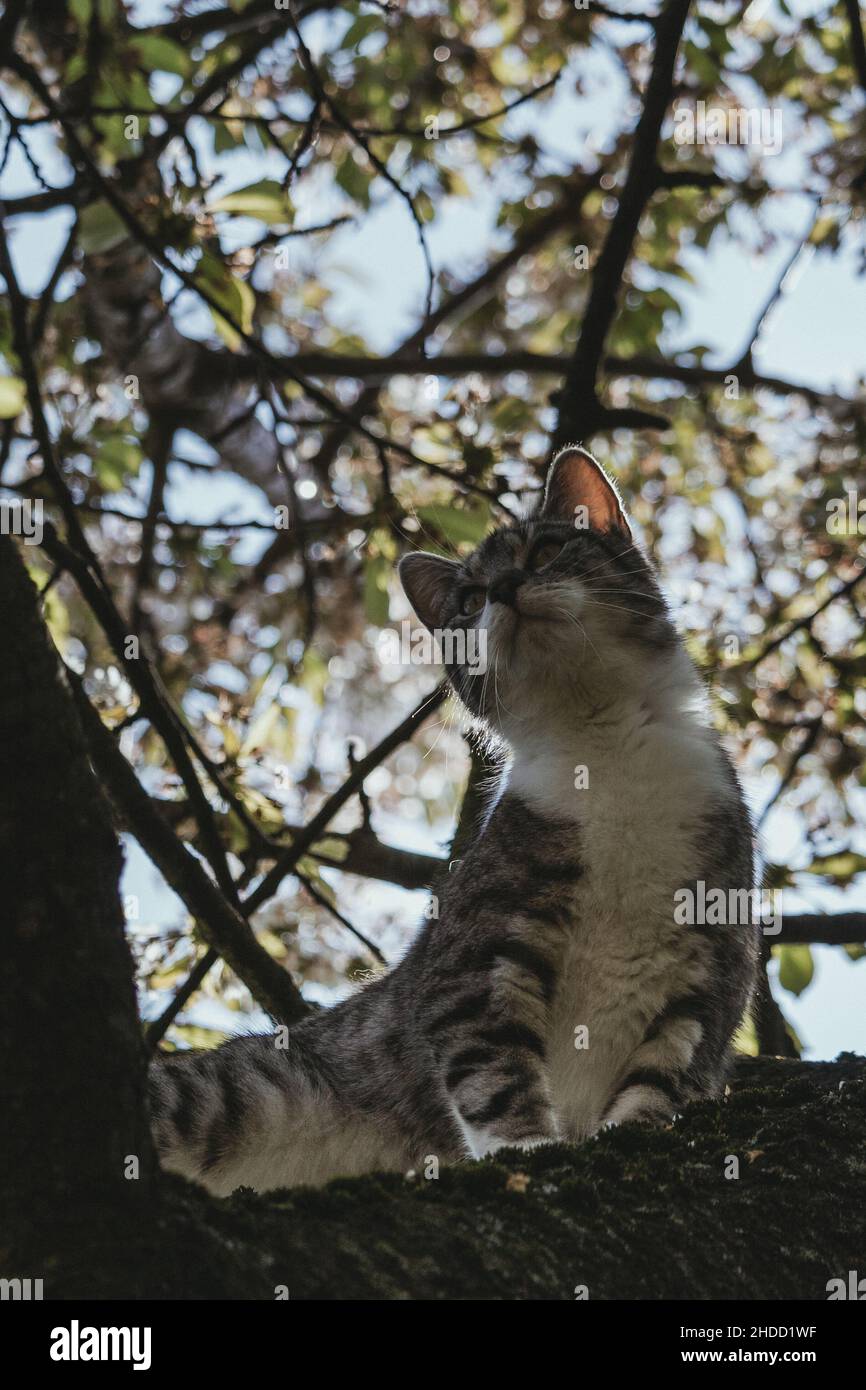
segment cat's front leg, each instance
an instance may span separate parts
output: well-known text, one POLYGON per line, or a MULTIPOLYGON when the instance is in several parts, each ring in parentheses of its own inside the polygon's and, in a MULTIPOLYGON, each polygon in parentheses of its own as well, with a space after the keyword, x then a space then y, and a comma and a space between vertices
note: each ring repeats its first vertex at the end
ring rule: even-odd
POLYGON ((703 1035, 706 999, 698 992, 672 999, 654 1021, 613 1089, 601 1120, 604 1126, 633 1122, 656 1125, 668 1122, 696 1092, 690 1071, 698 1045, 703 1035))
POLYGON ((508 1146, 530 1149, 557 1140, 559 1133, 555 1116, 542 1080, 516 1068, 510 1073, 499 1070, 495 1074, 481 1073, 474 1078, 473 1084, 457 1088, 451 1095, 453 1110, 469 1153, 474 1159, 480 1159, 508 1146))
POLYGON ((484 969, 464 975, 460 991, 432 1021, 433 1038, 447 1099, 470 1155, 478 1159, 508 1145, 531 1147, 558 1138, 558 1126, 550 1096, 545 1059, 549 1009, 555 982, 555 968, 551 955, 538 942, 538 934, 531 945, 521 936, 494 937, 481 954, 484 969))

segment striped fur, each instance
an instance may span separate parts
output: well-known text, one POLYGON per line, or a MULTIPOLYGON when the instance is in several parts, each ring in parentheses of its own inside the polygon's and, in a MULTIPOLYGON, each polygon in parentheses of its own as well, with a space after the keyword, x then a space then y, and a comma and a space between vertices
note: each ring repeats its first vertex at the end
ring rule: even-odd
POLYGON ((494 532, 464 564, 416 555, 405 560, 400 574, 419 615, 431 628, 475 624, 488 632, 488 671, 483 677, 451 668, 450 679, 467 707, 508 750, 497 792, 471 848, 448 876, 436 920, 425 923, 400 966, 340 1005, 294 1027, 284 1051, 271 1036, 240 1038, 211 1053, 187 1053, 158 1060, 151 1072, 152 1126, 164 1164, 223 1194, 242 1184, 262 1190, 378 1169, 399 1170, 493 1153, 503 1145, 585 1138, 606 1123, 665 1121, 691 1098, 717 1096, 724 1085, 730 1041, 752 994, 757 958, 757 929, 748 924, 717 927, 677 925, 674 894, 701 881, 721 889, 752 887, 752 835, 735 774, 706 717, 700 684, 678 641, 652 570, 632 541, 615 492, 593 460, 574 449, 557 460, 539 516, 494 532))

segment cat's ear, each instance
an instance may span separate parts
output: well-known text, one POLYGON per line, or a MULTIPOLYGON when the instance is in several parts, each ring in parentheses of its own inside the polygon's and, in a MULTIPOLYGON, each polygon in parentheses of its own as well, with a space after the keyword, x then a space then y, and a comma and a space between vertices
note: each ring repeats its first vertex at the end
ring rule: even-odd
POLYGON ((402 557, 398 566, 398 574, 404 590, 415 612, 428 629, 432 630, 439 626, 444 603, 459 567, 456 562, 427 552, 412 552, 402 557))
POLYGON ((547 479, 540 516, 548 520, 566 521, 579 527, 589 527, 601 532, 617 531, 630 540, 631 531, 614 484, 599 463, 583 450, 578 448, 566 448, 557 455, 552 464, 547 479))

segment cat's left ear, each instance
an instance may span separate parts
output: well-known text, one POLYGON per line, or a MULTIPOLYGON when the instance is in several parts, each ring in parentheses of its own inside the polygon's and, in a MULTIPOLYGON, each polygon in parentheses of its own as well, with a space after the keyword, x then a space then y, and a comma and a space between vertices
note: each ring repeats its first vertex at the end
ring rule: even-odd
POLYGON ((632 533, 615 486, 599 463, 587 452, 578 448, 566 448, 557 455, 551 466, 546 483, 541 516, 548 520, 565 521, 578 527, 589 527, 601 532, 617 531, 630 540, 632 533))
POLYGON ((398 567, 398 574, 404 590, 415 612, 429 630, 439 627, 445 601, 459 567, 456 562, 427 552, 411 552, 401 558, 398 567))

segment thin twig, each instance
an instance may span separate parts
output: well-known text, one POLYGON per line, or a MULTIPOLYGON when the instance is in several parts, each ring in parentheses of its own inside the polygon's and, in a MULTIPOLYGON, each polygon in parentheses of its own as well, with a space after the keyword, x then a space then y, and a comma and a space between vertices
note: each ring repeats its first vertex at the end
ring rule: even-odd
POLYGON ((244 899, 244 910, 251 912, 274 895, 284 877, 292 871, 300 859, 323 834, 336 814, 361 785, 366 777, 393 751, 410 737, 416 730, 442 703, 446 697, 448 689, 446 682, 442 682, 416 706, 414 710, 369 753, 353 765, 351 773, 339 789, 330 796, 311 820, 294 838, 291 844, 278 858, 274 865, 251 895, 244 899))
POLYGON ((427 273, 427 285, 424 317, 429 317, 432 312, 435 287, 435 273, 430 253, 423 221, 412 196, 391 173, 387 166, 372 149, 368 137, 355 127, 332 95, 327 92, 302 36, 299 24, 290 0, 289 21, 294 33, 301 62, 314 91, 316 106, 327 105, 338 125, 363 152, 374 169, 404 201, 414 222, 427 273))

